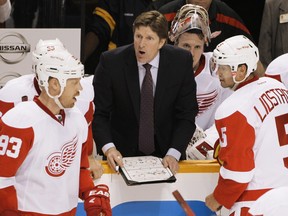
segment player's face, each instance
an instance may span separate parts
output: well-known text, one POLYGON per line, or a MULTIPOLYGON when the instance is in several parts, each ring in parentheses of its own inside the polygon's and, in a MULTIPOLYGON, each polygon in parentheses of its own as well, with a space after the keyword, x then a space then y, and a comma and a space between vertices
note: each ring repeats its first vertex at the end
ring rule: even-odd
POLYGON ((217 70, 217 74, 219 78, 221 86, 224 88, 231 88, 233 87, 235 83, 234 83, 232 74, 230 66, 226 65, 219 65, 217 70))
POLYGON ((191 53, 193 57, 193 69, 195 70, 198 68, 199 64, 200 58, 204 51, 204 38, 202 39, 196 34, 192 33, 188 33, 186 32, 182 34, 181 34, 178 40, 177 46, 191 52, 191 53))
POLYGON ((192 4, 199 5, 203 7, 208 11, 210 7, 212 0, 186 0, 187 5, 188 4, 192 4))
POLYGON ((81 78, 74 78, 72 79, 68 79, 66 83, 66 87, 64 89, 63 93, 59 99, 61 103, 64 108, 72 108, 75 104, 76 100, 77 101, 76 97, 80 95, 80 91, 83 89, 80 83, 81 78))
POLYGON ((141 27, 135 29, 134 36, 134 45, 136 57, 138 62, 143 63, 147 63, 154 59, 157 54, 158 54, 159 50, 165 43, 165 39, 160 39, 157 34, 153 31, 152 31, 150 27, 143 26, 139 26, 141 27))

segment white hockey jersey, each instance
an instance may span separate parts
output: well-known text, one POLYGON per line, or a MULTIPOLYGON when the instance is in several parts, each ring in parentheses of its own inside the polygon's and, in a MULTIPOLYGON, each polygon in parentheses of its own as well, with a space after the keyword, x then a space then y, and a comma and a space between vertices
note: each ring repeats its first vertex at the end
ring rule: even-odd
POLYGON ((214 119, 216 110, 223 100, 233 93, 230 89, 224 89, 220 84, 218 77, 212 75, 210 71, 209 61, 213 53, 209 52, 210 53, 203 53, 200 59, 200 64, 195 74, 195 79, 197 86, 197 99, 199 110, 198 114, 196 117, 196 123, 201 129, 205 130, 211 127, 214 123, 214 119))
MULTIPOLYGON (((13 79, 6 83, 6 84, 0 91, 0 118, 9 110, 15 106, 19 103, 25 101, 31 101, 34 97, 39 95, 41 92, 34 74, 29 74, 27 75, 22 75, 21 77, 13 79)), ((93 119, 94 109, 95 109, 93 101, 94 97, 94 91, 92 83, 90 78, 81 79, 81 84, 83 89, 77 99, 75 106, 77 106, 86 118, 88 125, 90 125, 93 119)), ((88 142, 89 144, 89 148, 88 153, 91 154, 93 149, 93 145, 92 126, 90 126, 89 133, 89 138, 88 142)))
POLYGON ((20 103, 14 108, 10 110, 4 115, 0 121, 0 136, 1 140, 0 157, 0 212, 4 209, 12 209, 16 207, 20 212, 33 212, 28 215, 72 215, 70 211, 75 211, 78 201, 79 191, 93 188, 93 182, 87 169, 88 165, 87 152, 82 146, 86 141, 88 132, 87 123, 83 115, 77 107, 65 110, 62 116, 63 122, 61 122, 35 97, 35 101, 31 101, 20 103), (9 193, 9 199, 4 195, 9 193))
POLYGON ((281 82, 288 88, 288 68, 287 64, 288 60, 288 53, 287 53, 280 56, 275 59, 268 65, 266 70, 265 73, 266 76, 274 78, 281 82))
POLYGON ((269 190, 273 188, 288 186, 288 134, 287 130, 288 120, 288 91, 283 84, 273 79, 266 77, 261 78, 255 78, 239 85, 236 91, 220 105, 215 114, 215 121, 220 140, 219 160, 223 161, 223 165, 220 169, 219 179, 218 184, 214 191, 214 195, 217 201, 236 214, 240 215, 241 208, 249 208, 257 198, 269 190))

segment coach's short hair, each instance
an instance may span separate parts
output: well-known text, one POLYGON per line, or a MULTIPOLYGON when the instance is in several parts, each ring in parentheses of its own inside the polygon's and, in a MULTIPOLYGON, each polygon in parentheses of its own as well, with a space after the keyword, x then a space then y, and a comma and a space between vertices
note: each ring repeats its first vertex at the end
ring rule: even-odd
POLYGON ((133 32, 135 32, 135 29, 141 27, 141 26, 150 27, 152 31, 156 33, 160 39, 167 39, 168 35, 168 23, 164 15, 163 15, 159 12, 155 10, 146 12, 141 13, 138 17, 137 16, 133 24, 133 32))

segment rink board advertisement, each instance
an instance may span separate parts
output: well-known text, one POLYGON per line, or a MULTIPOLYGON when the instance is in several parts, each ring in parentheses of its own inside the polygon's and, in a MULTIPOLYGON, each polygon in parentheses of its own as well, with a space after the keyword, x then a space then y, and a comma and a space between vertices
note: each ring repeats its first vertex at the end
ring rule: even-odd
POLYGON ((75 57, 80 58, 80 39, 81 33, 80 29, 15 29, 4 28, 0 30, 0 88, 9 80, 32 72, 32 52, 40 39, 45 40, 49 40, 58 38, 64 45, 75 57))
MULTIPOLYGON (((128 186, 120 174, 110 173, 104 173, 100 180, 96 180, 95 184, 103 183, 108 185, 110 189, 110 198, 113 216, 185 216, 185 213, 172 194, 173 191, 178 190, 182 196, 193 210, 196 216, 212 216, 221 215, 223 216, 228 215, 227 209, 223 209, 219 212, 215 213, 209 210, 205 205, 205 197, 211 193, 215 187, 218 179, 218 174, 215 170, 215 167, 211 167, 211 172, 209 172, 209 165, 206 165, 206 170, 201 171, 193 172, 180 172, 176 174, 177 181, 173 183, 164 183, 148 184, 128 186)), ((79 200, 77 211, 77 216, 86 216, 83 205, 83 202, 79 200)), ((197 167, 197 164, 192 165, 197 167)))

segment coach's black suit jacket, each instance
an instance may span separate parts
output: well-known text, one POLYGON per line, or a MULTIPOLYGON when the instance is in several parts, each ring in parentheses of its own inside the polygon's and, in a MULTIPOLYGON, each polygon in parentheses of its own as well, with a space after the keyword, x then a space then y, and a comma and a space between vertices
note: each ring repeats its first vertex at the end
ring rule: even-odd
MULTIPOLYGON (((123 156, 138 156, 138 140, 140 100, 139 73, 133 43, 110 51, 104 52, 101 56, 100 62, 96 70, 93 83, 94 87, 95 95, 94 101, 95 105, 95 111, 93 123, 93 136, 96 143, 98 152, 102 154, 101 147, 112 141, 123 156)), ((192 65, 192 57, 189 52, 169 45, 164 45, 160 51, 160 56, 156 88, 154 99, 154 127, 156 148, 159 152, 158 156, 164 157, 170 147, 174 148, 181 152, 183 158, 187 145, 193 134, 195 129, 195 117, 198 111, 198 107, 196 97, 196 85, 192 65)))

